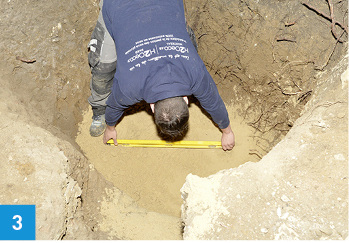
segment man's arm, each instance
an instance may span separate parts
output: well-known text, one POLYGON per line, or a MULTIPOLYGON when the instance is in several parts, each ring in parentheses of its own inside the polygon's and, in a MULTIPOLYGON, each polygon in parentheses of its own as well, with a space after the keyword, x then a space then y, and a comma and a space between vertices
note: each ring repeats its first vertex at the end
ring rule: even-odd
POLYGON ((122 92, 119 92, 118 86, 114 84, 114 88, 107 101, 107 105, 105 115, 105 119, 107 126, 106 130, 105 130, 103 138, 103 142, 106 144, 110 139, 113 139, 115 145, 117 145, 117 133, 115 127, 118 121, 122 116, 124 112, 127 108, 133 104, 134 103, 125 97, 122 92), (121 101, 125 101, 129 104, 125 104, 121 101), (117 95, 118 99, 114 97, 117 95))
POLYGON ((193 94, 199 101, 201 105, 211 116, 213 120, 219 127, 222 131, 222 137, 221 141, 223 150, 230 150, 234 147, 235 143, 235 137, 233 132, 230 126, 230 122, 227 111, 225 105, 218 92, 218 90, 211 76, 205 68, 205 73, 202 80, 196 88, 193 93, 193 94))
POLYGON ((219 94, 217 87, 208 71, 204 67, 204 75, 201 81, 199 81, 196 87, 193 87, 193 94, 199 101, 201 105, 211 116, 214 122, 218 125, 221 130, 228 127, 230 123, 227 111, 224 103, 219 94))
MULTIPOLYGON (((106 120, 106 122, 107 126, 103 136, 103 143, 106 144, 111 139, 113 139, 115 145, 117 145, 117 133, 115 127, 118 120, 119 120, 123 113, 123 110, 119 108, 120 109, 114 109, 109 106, 107 106, 106 111, 106 116, 105 114, 106 120)), ((113 103, 114 107, 117 104, 113 103)))

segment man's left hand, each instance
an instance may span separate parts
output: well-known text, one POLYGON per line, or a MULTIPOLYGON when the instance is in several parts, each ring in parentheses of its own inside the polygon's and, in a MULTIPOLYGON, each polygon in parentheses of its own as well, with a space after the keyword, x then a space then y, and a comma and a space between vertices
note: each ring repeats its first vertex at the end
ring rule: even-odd
POLYGON ((223 129, 222 130, 222 134, 221 143, 223 151, 232 150, 235 145, 235 136, 230 126, 230 124, 227 128, 223 129))

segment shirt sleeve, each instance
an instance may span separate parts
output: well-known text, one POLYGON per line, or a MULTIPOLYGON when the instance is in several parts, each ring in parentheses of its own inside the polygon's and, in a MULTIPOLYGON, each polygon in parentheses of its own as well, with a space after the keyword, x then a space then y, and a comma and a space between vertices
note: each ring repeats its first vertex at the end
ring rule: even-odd
POLYGON ((124 106, 115 101, 116 100, 111 98, 113 97, 111 95, 108 99, 105 114, 105 120, 107 125, 111 126, 115 126, 118 121, 122 116, 124 112, 124 111, 127 107, 124 106))
MULTIPOLYGON (((112 92, 108 98, 106 103, 107 105, 105 115, 105 120, 107 125, 111 126, 115 126, 118 121, 122 116, 125 110, 135 103, 136 102, 133 102, 124 95, 120 90, 117 84, 115 84, 114 83, 112 92)), ((114 82, 118 82, 115 79, 114 77, 114 82)))
POLYGON ((218 91, 217 87, 207 70, 205 67, 204 72, 205 72, 202 80, 197 89, 192 93, 199 101, 201 105, 211 116, 213 120, 218 126, 220 129, 224 129, 229 126, 230 122, 227 110, 223 101, 218 91))

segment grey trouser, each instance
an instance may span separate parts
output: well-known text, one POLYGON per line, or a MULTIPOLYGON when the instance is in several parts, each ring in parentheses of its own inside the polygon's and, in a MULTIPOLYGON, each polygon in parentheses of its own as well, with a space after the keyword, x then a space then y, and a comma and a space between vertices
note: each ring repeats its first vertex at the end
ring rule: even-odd
MULTIPOLYGON (((92 34, 91 39, 88 46, 90 51, 89 50, 88 58, 89 64, 91 68, 92 77, 90 83, 91 95, 88 99, 89 104, 92 106, 93 116, 103 115, 105 113, 106 103, 107 99, 110 95, 113 82, 113 78, 115 73, 116 67, 117 58, 114 40, 112 38, 107 30, 103 19, 102 12, 103 0, 101 0, 99 6, 100 6, 100 10, 96 26, 92 34)), ((197 45, 194 33, 187 23, 186 27, 191 40, 197 51, 197 45)))
POLYGON ((114 40, 112 38, 106 28, 103 18, 101 9, 102 11, 103 0, 100 0, 100 10, 96 26, 92 34, 91 39, 88 46, 90 51, 89 50, 88 58, 89 64, 91 68, 92 77, 90 83, 91 95, 88 99, 89 104, 92 106, 93 112, 93 116, 101 115, 105 113, 106 101, 110 94, 116 67, 117 58, 114 40))

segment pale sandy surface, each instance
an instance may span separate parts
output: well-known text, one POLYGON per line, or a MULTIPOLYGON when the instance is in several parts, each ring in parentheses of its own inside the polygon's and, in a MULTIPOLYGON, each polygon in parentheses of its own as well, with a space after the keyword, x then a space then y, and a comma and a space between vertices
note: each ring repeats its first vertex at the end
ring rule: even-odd
MULTIPOLYGON (((207 176, 223 169, 236 167, 245 162, 258 160, 258 156, 249 154, 250 150, 255 147, 252 129, 243 123, 241 118, 235 116, 232 108, 228 107, 232 125, 236 138, 236 146, 231 152, 225 152, 220 149, 184 149, 162 148, 134 148, 107 146, 103 144, 101 137, 94 138, 89 135, 89 130, 92 114, 91 109, 86 113, 82 122, 79 126, 79 133, 76 140, 94 167, 100 172, 118 188, 132 197, 139 205, 150 211, 158 212, 178 217, 180 216, 180 208, 182 201, 179 191, 183 184, 186 176, 190 173, 202 176, 207 176)), ((117 127, 118 139, 159 139, 152 117, 145 110, 125 117, 117 127)), ((190 129, 184 140, 220 141, 221 133, 213 124, 209 118, 203 114, 197 105, 193 104, 190 107, 190 129)))

